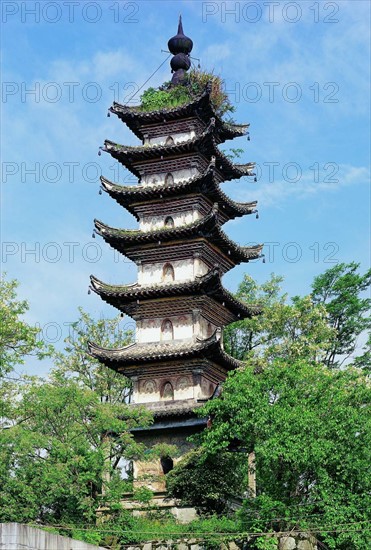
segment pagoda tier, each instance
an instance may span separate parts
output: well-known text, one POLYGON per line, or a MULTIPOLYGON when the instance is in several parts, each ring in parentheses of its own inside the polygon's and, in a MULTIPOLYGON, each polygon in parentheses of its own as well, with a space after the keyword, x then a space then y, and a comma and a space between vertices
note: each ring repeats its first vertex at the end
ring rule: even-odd
POLYGON ((195 200, 199 201, 203 198, 205 203, 211 205, 215 203, 219 203, 218 221, 220 225, 232 219, 257 212, 257 201, 242 203, 231 200, 221 189, 220 184, 216 176, 214 167, 215 163, 211 162, 203 173, 170 185, 168 183, 151 185, 122 186, 111 182, 101 175, 101 187, 119 204, 125 208, 139 220, 149 210, 163 211, 168 204, 173 209, 178 206, 173 203, 176 199, 181 208, 188 201, 190 194, 193 198, 196 194, 195 200))
MULTIPOLYGON (((105 241, 118 251, 134 261, 140 259, 145 259, 145 250, 161 250, 162 257, 166 259, 166 247, 178 246, 183 243, 188 247, 188 257, 191 251, 195 251, 194 243, 203 239, 209 248, 217 249, 219 259, 224 257, 225 261, 220 263, 221 268, 225 264, 237 265, 242 262, 247 262, 261 257, 262 244, 246 247, 238 245, 229 239, 216 222, 218 209, 215 205, 210 213, 192 223, 172 228, 163 227, 152 231, 130 230, 118 229, 108 226, 97 220, 94 221, 96 232, 103 237, 105 241), (141 258, 136 253, 140 251, 141 258)), ((214 262, 214 268, 219 263, 214 262)))
POLYGON ((177 134, 200 131, 209 122, 211 118, 215 118, 216 134, 216 139, 219 144, 229 139, 246 135, 250 124, 237 124, 225 121, 220 118, 213 107, 210 97, 211 87, 207 86, 204 92, 194 99, 180 106, 168 109, 162 109, 148 112, 141 110, 137 107, 123 105, 115 101, 109 110, 120 118, 130 129, 136 136, 144 142, 149 139, 154 139, 164 134, 164 125, 168 132, 177 134))
POLYGON ((202 276, 198 276, 193 280, 183 282, 143 285, 135 284, 127 286, 117 286, 105 284, 91 275, 91 289, 97 293, 105 301, 137 321, 150 318, 175 316, 180 315, 191 315, 193 311, 198 309, 206 320, 216 326, 220 327, 226 324, 258 314, 262 311, 258 306, 244 304, 233 297, 231 293, 224 289, 221 282, 219 270, 215 269, 202 276))
POLYGON ((196 168, 200 174, 207 168, 212 157, 215 157, 215 169, 218 175, 219 181, 226 181, 240 178, 244 176, 253 176, 255 163, 237 164, 232 163, 226 155, 218 149, 213 129, 215 125, 211 125, 206 130, 190 139, 186 139, 170 145, 162 144, 134 146, 126 146, 115 143, 109 140, 105 140, 103 150, 116 159, 136 176, 142 180, 160 172, 167 173, 172 173, 196 168))
POLYGON ((216 382, 224 379, 227 372, 243 365, 241 362, 228 355, 222 348, 220 337, 220 331, 215 331, 213 335, 206 339, 202 339, 197 336, 188 339, 143 343, 134 343, 120 349, 110 349, 100 347, 93 343, 88 342, 88 350, 91 356, 97 359, 108 367, 129 377, 141 375, 150 377, 166 375, 169 371, 181 374, 193 372, 196 366, 198 370, 208 366, 214 374, 216 382), (181 369, 177 369, 178 365, 181 365, 181 369))

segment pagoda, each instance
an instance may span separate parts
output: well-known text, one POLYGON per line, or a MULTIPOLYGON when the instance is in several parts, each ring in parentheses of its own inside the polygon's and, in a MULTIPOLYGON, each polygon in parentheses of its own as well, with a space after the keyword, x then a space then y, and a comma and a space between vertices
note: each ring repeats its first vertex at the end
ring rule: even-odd
MULTIPOLYGON (((115 102, 110 109, 143 143, 137 146, 125 146, 106 139, 103 149, 138 178, 138 185, 123 186, 101 177, 101 188, 138 220, 138 230, 117 229, 95 219, 95 230, 109 245, 134 262, 138 268, 138 281, 130 285, 109 285, 91 275, 91 289, 105 301, 136 321, 136 342, 120 349, 104 349, 93 343, 89 343, 89 353, 108 367, 132 380, 131 407, 144 406, 154 413, 154 424, 144 429, 136 428, 133 432, 137 440, 149 446, 159 442, 176 445, 182 454, 189 449, 188 436, 206 427, 206 420, 198 417, 194 411, 215 394, 229 372, 241 364, 223 350, 223 327, 230 323, 258 314, 259 307, 240 303, 221 283, 222 276, 236 265, 261 257, 262 245, 241 247, 228 238, 221 226, 229 220, 256 212, 257 202, 239 203, 232 200, 221 190, 221 182, 253 175, 254 163, 234 164, 217 147, 224 141, 247 134, 248 126, 224 122, 213 104, 211 88, 209 83, 198 96, 178 107, 149 111, 115 102)), ((180 17, 178 32, 167 44, 171 53, 172 86, 186 86, 193 40, 184 35, 180 17)), ((145 481, 159 503, 165 494, 164 476, 173 464, 172 456, 154 462, 134 462, 134 479, 153 476, 153 481, 145 481)))

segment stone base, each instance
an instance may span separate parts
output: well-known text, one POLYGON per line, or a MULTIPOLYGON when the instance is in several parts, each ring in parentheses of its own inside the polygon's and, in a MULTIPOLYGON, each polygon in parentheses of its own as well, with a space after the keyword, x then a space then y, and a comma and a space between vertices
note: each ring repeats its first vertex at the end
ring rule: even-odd
POLYGON ((122 500, 121 503, 124 509, 132 511, 134 516, 143 516, 154 510, 167 511, 171 513, 178 522, 183 523, 189 523, 197 518, 197 513, 195 509, 196 508, 181 506, 173 499, 166 498, 166 492, 156 492, 147 506, 143 503, 131 499, 128 493, 127 498, 122 500))

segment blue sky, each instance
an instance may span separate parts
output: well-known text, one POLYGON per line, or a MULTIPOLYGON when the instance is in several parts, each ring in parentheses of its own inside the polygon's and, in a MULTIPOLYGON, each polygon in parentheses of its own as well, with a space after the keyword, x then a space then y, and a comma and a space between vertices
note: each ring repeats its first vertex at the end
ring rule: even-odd
MULTIPOLYGON (((134 283, 137 274, 133 265, 113 252, 102 240, 91 238, 94 217, 116 227, 136 227, 134 218, 105 195, 98 195, 100 173, 117 182, 135 182, 134 178, 107 155, 96 155, 105 138, 128 144, 138 144, 137 138, 114 117, 105 117, 113 99, 125 103, 166 58, 167 40, 176 33, 178 15, 182 13, 185 33, 194 40, 193 55, 201 60, 201 67, 221 75, 236 109, 234 119, 251 124, 251 142, 242 137, 224 145, 245 149, 240 160, 258 163, 258 181, 254 183, 247 179, 225 183, 223 188, 232 198, 242 201, 259 200, 259 220, 251 216, 227 223, 224 230, 239 243, 266 242, 267 261, 239 266, 225 276, 224 285, 234 292, 245 271, 263 283, 272 271, 285 277, 285 289, 290 295, 308 293, 313 277, 338 262, 361 261, 363 271, 369 266, 370 202, 369 170, 370 152, 370 50, 370 3, 366 1, 308 2, 238 2, 164 1, 108 2, 2 2, 2 269, 20 281, 19 295, 31 304, 26 320, 43 328, 45 337, 60 346, 70 323, 77 319, 77 306, 82 306, 95 317, 116 315, 114 309, 104 305, 97 296, 87 294, 90 273, 110 283, 134 283)), ((167 61, 145 87, 157 86, 171 77, 167 61)), ((42 373, 47 371, 48 363, 31 367, 42 373)), ((133 325, 128 318, 122 324, 133 325)))

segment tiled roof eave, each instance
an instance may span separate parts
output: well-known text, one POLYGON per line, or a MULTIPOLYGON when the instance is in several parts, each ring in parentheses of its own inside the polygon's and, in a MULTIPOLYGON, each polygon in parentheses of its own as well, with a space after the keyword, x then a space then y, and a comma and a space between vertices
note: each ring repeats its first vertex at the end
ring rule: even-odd
POLYGON ((241 261, 246 261, 260 257, 263 245, 256 245, 248 247, 242 247, 231 241, 215 222, 217 215, 217 209, 213 208, 210 213, 199 220, 188 225, 170 229, 164 229, 152 231, 128 230, 115 229, 104 224, 98 220, 94 220, 96 231, 101 236, 114 247, 134 247, 148 244, 165 243, 169 242, 202 237, 206 238, 215 244, 222 252, 228 256, 232 254, 241 261))
POLYGON ((204 340, 197 338, 191 342, 188 341, 179 343, 172 341, 170 346, 169 343, 139 344, 133 344, 120 349, 114 349, 102 348, 91 342, 88 343, 88 353, 93 357, 115 370, 131 365, 139 365, 146 362, 160 362, 179 359, 183 360, 198 357, 208 359, 217 363, 222 363, 230 369, 238 368, 243 363, 228 355, 220 346, 220 341, 215 334, 208 339, 204 340))
POLYGON ((103 150, 116 159, 138 177, 140 177, 140 173, 136 167, 136 163, 153 160, 164 157, 176 157, 180 155, 198 150, 202 153, 215 159, 216 167, 221 170, 225 180, 235 179, 247 175, 253 175, 252 171, 255 167, 255 163, 237 164, 233 164, 224 153, 218 149, 216 140, 213 132, 214 124, 210 124, 208 128, 202 133, 191 139, 172 145, 132 146, 124 146, 117 144, 109 140, 105 140, 103 150))
POLYGON ((174 120, 183 117, 196 116, 204 122, 208 120, 213 116, 216 120, 216 124, 221 141, 241 136, 246 135, 249 124, 237 124, 232 122, 224 121, 216 112, 212 104, 210 97, 211 86, 206 86, 204 91, 197 97, 182 105, 175 107, 149 111, 140 110, 139 106, 130 106, 114 102, 109 111, 119 117, 131 130, 139 139, 143 140, 144 136, 141 128, 146 125, 161 122, 165 120, 174 120))
POLYGON ((253 201, 244 203, 240 202, 236 202, 231 199, 221 190, 220 185, 215 177, 214 173, 208 169, 204 173, 171 185, 127 186, 122 186, 114 183, 101 176, 101 182, 103 190, 106 192, 120 204, 136 215, 135 210, 132 205, 155 200, 159 198, 181 196, 188 193, 198 192, 204 194, 208 197, 211 196, 213 200, 219 203, 221 212, 225 213, 230 219, 240 216, 256 213, 257 201, 253 201))
POLYGON ((121 305, 133 303, 138 300, 142 301, 147 300, 177 296, 181 296, 196 295, 200 293, 210 296, 220 302, 224 302, 227 308, 231 310, 235 315, 241 319, 259 314, 261 310, 260 306, 248 305, 241 302, 232 295, 228 290, 224 288, 221 282, 219 270, 215 269, 200 277, 195 280, 181 283, 162 284, 143 286, 136 284, 124 287, 111 285, 107 285, 95 277, 91 275, 91 289, 99 295, 106 301, 111 304, 115 301, 121 305))

